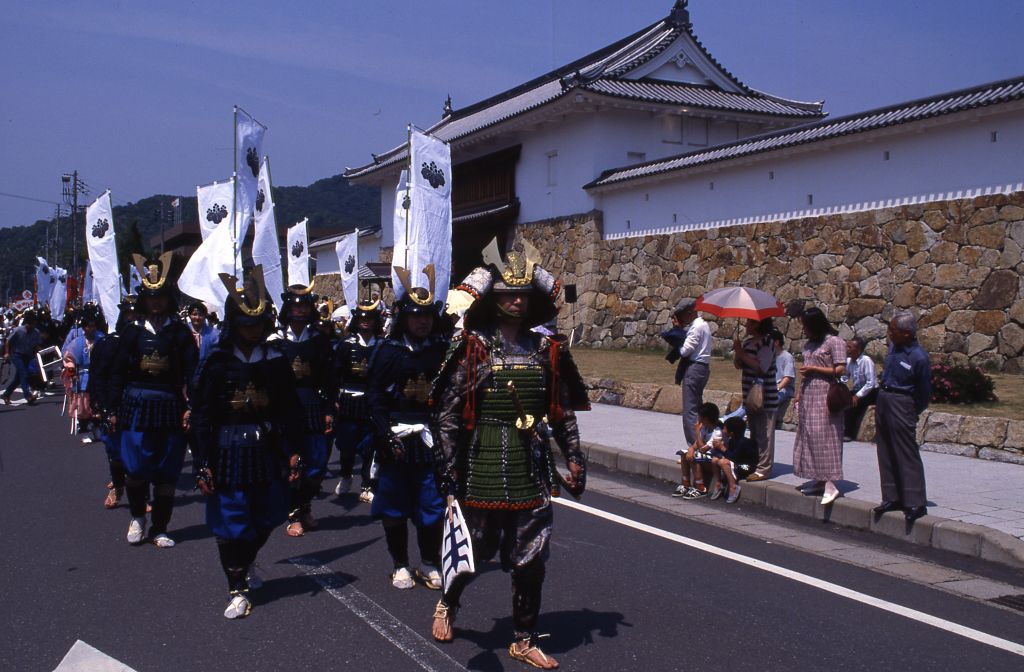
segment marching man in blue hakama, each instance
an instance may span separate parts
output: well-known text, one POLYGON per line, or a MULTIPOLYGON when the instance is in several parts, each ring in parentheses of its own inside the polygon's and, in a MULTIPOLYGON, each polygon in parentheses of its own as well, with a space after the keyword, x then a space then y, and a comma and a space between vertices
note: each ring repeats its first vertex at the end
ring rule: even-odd
POLYGON ((176 285, 172 277, 173 253, 166 253, 157 260, 148 262, 139 255, 133 256, 141 277, 137 303, 140 319, 125 328, 117 355, 112 393, 120 400, 119 409, 110 421, 112 427, 120 432, 121 455, 126 471, 126 487, 131 517, 126 541, 136 546, 145 540, 147 493, 149 484, 153 486, 152 512, 149 540, 158 547, 169 548, 175 544, 166 531, 172 514, 175 486, 183 466, 185 451, 185 432, 188 422, 188 389, 198 360, 198 350, 189 330, 176 316, 176 285))
POLYGON ((288 482, 298 482, 303 466, 284 427, 296 420, 301 430, 301 410, 290 363, 280 348, 281 341, 268 342, 267 337, 274 330, 272 304, 266 294, 261 266, 254 267, 244 289, 238 289, 235 277, 221 275, 229 291, 220 339, 201 366, 195 391, 192 423, 195 439, 194 453, 198 487, 206 496, 206 520, 217 541, 221 564, 227 579, 231 599, 223 615, 230 619, 243 618, 251 613, 250 589, 258 589, 262 583, 252 570, 257 555, 273 529, 287 519, 289 500, 288 482))

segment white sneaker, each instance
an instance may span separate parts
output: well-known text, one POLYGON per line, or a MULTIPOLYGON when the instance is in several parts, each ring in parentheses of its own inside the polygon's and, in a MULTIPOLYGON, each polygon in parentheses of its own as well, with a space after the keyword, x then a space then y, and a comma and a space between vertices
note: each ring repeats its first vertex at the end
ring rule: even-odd
POLYGON ((363 488, 361 492, 359 497, 359 501, 363 503, 369 504, 373 503, 374 495, 373 491, 369 488, 363 488))
POLYGON ((174 540, 164 533, 162 533, 157 535, 152 539, 152 543, 156 546, 160 548, 170 548, 175 546, 174 540))
POLYGON ((352 483, 353 480, 352 477, 342 477, 337 484, 334 493, 339 496, 347 493, 351 491, 352 483))
POLYGON ((128 543, 135 545, 142 543, 145 533, 146 521, 145 517, 139 517, 137 518, 132 518, 126 537, 128 543))
POLYGON ((422 581, 427 588, 434 590, 440 590, 443 586, 441 574, 438 568, 430 565, 422 565, 416 572, 418 578, 422 581))
POLYGON ((228 606, 224 612, 224 617, 230 619, 236 619, 243 618, 249 615, 252 610, 252 605, 244 593, 234 594, 228 606))
POLYGON ((407 567, 403 567, 396 570, 392 575, 392 584, 395 588, 404 590, 415 588, 415 581, 412 573, 407 567))
POLYGON ((250 566, 246 579, 248 586, 252 589, 258 589, 263 588, 264 582, 257 570, 257 566, 254 564, 250 566))

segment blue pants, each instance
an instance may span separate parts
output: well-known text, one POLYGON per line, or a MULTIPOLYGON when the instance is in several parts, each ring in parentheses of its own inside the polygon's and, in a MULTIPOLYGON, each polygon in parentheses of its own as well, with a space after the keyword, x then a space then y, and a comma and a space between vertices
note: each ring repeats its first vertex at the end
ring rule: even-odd
POLYGON ((297 451, 305 464, 304 479, 322 479, 326 470, 330 447, 327 436, 321 433, 302 434, 296 439, 297 451))
POLYGON ((151 430, 143 431, 125 430, 120 432, 120 455, 128 475, 136 480, 158 484, 176 484, 183 467, 186 444, 183 431, 159 430, 151 430))
POLYGON ((29 379, 33 357, 29 356, 25 356, 12 353, 11 359, 16 371, 16 377, 4 392, 3 397, 10 397, 15 388, 20 386, 26 399, 30 398, 31 392, 29 384, 29 379))
POLYGON ((256 539, 258 533, 268 531, 281 524, 286 520, 288 511, 288 487, 282 480, 275 480, 268 483, 233 489, 219 488, 206 499, 206 522, 212 533, 218 538, 233 540, 241 539, 250 540, 256 539))
POLYGON ((378 488, 371 506, 371 513, 374 518, 409 518, 418 527, 430 526, 440 521, 446 509, 445 503, 436 487, 433 464, 385 464, 380 467, 378 488))

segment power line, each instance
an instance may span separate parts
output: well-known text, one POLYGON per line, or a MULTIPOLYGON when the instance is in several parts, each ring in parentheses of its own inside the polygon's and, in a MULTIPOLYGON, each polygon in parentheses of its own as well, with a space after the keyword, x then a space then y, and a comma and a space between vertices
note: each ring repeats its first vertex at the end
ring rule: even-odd
POLYGON ((60 205, 59 202, 36 198, 23 195, 16 194, 4 192, 0 192, 0 196, 4 196, 18 199, 37 202, 55 205, 60 205))

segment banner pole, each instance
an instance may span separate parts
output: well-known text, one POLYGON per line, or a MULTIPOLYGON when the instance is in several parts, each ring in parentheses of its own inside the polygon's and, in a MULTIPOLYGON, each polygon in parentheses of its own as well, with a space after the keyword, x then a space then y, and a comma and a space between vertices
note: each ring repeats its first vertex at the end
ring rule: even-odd
POLYGON ((233 106, 233 182, 233 197, 232 220, 231 226, 232 234, 232 244, 233 266, 236 277, 238 277, 237 261, 238 257, 237 226, 238 218, 237 205, 237 188, 238 184, 237 177, 237 160, 238 156, 237 137, 237 121, 238 105, 233 106))
POLYGON ((412 178, 412 145, 411 140, 412 126, 410 123, 407 127, 407 179, 405 195, 403 202, 409 204, 405 208, 405 251, 404 268, 408 270, 409 266, 410 228, 410 215, 411 207, 410 190, 412 178))

